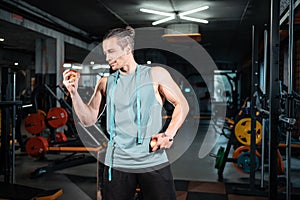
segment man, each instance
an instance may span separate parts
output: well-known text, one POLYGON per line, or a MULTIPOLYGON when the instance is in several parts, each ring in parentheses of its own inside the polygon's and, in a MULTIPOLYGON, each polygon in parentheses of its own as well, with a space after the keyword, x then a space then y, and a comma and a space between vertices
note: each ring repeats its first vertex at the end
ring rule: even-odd
POLYGON ((161 67, 150 67, 138 65, 135 60, 133 55, 134 45, 134 29, 128 27, 125 29, 119 28, 111 31, 104 37, 103 44, 103 51, 109 64, 114 72, 108 77, 101 78, 96 85, 94 93, 88 104, 84 104, 77 91, 78 85, 79 73, 67 69, 63 74, 64 78, 63 82, 71 96, 74 109, 80 120, 84 125, 89 126, 96 122, 101 102, 106 100, 107 108, 107 130, 110 135, 110 139, 106 153, 103 179, 103 199, 108 200, 129 200, 133 198, 137 186, 141 187, 141 194, 143 199, 168 200, 172 200, 176 199, 174 184, 173 179, 165 149, 171 148, 176 133, 184 121, 189 110, 189 106, 180 89, 165 69, 161 67), (168 127, 164 132, 160 132, 162 125, 162 119, 161 112, 164 99, 170 102, 174 105, 174 109, 171 120, 168 127), (154 141, 149 148, 150 140, 154 141), (77 75, 76 79, 70 78, 77 75))

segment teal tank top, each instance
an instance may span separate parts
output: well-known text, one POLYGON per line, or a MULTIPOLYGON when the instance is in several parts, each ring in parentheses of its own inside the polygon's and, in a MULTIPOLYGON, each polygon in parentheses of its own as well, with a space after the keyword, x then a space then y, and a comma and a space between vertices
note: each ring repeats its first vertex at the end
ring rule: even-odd
POLYGON ((149 145, 152 135, 159 133, 162 127, 162 106, 157 100, 154 93, 151 71, 151 67, 139 65, 135 73, 127 74, 123 74, 115 72, 108 77, 106 90, 107 114, 107 125, 108 133, 112 134, 110 140, 111 140, 106 152, 105 163, 108 166, 119 169, 134 170, 152 168, 168 162, 168 159, 165 150, 161 150, 154 152, 149 152, 149 145), (137 109, 137 100, 140 99, 139 109, 137 109), (113 130, 111 130, 111 120, 113 120, 113 130), (138 129, 140 126, 140 137, 138 137, 138 129), (140 115, 139 117, 136 110, 140 110, 140 115), (139 94, 137 98, 137 89, 139 94))

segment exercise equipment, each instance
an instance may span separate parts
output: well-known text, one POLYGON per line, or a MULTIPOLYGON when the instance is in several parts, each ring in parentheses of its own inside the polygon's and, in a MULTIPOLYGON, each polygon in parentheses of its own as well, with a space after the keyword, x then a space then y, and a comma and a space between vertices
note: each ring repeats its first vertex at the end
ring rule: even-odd
POLYGON ((16 113, 17 107, 22 106, 22 101, 16 101, 15 93, 16 83, 16 72, 9 68, 8 69, 4 68, 2 72, 8 77, 3 78, 2 87, 2 93, 3 95, 0 102, 1 120, 1 144, 0 171, 0 175, 4 175, 3 182, 0 182, 0 199, 37 199, 35 200, 55 199, 62 195, 62 189, 46 190, 15 184, 15 148, 16 118, 17 120, 16 113), (13 80, 10 78, 13 77, 13 80), (13 91, 13 94, 10 93, 13 91))
POLYGON ((41 136, 37 136, 29 139, 28 140, 26 143, 26 151, 28 154, 29 155, 33 157, 43 157, 46 153, 48 151, 48 147, 49 145, 47 139, 41 136))
MULTIPOLYGON (((37 136, 36 137, 32 137, 27 140, 26 144, 25 149, 28 154, 33 157, 42 157, 47 153, 49 144, 53 143, 53 137, 51 137, 51 132, 47 139, 40 134, 44 131, 47 123, 52 129, 63 127, 62 126, 66 125, 68 120, 68 116, 67 112, 64 108, 56 107, 49 109, 47 114, 42 110, 39 109, 37 113, 28 114, 24 121, 25 128, 27 132, 37 136)), ((54 138, 55 143, 62 143, 67 141, 66 135, 62 132, 53 132, 54 138)))
POLYGON ((65 125, 67 125, 66 124, 68 120, 68 115, 67 111, 63 108, 59 107, 54 107, 49 110, 46 117, 47 121, 48 124, 53 128, 59 128, 65 125))
POLYGON ((59 152, 72 153, 67 156, 59 160, 54 161, 53 163, 46 166, 35 169, 31 174, 31 178, 36 178, 41 176, 47 173, 50 173, 54 171, 63 169, 80 165, 94 162, 100 159, 96 159, 99 155, 105 152, 106 147, 108 143, 108 139, 106 135, 98 126, 99 125, 94 125, 88 128, 83 125, 79 122, 77 128, 79 131, 83 131, 86 136, 85 140, 90 140, 84 144, 86 145, 84 147, 82 143, 75 144, 71 143, 73 146, 70 146, 67 141, 67 144, 62 143, 61 145, 49 146, 48 145, 47 152, 59 152), (93 155, 87 155, 86 153, 89 153, 93 155), (84 154, 77 154, 82 153, 84 154))
POLYGON ((16 101, 16 72, 10 68, 2 68, 2 83, 1 87, 2 101, 0 101, 1 121, 1 145, 0 154, 1 152, 0 161, 0 175, 4 175, 4 183, 15 183, 15 147, 16 125, 16 112, 18 107, 22 105, 22 101, 16 101))
MULTIPOLYGON (((236 167, 239 170, 241 170, 241 172, 250 173, 251 167, 251 156, 249 152, 245 152, 243 153, 239 156, 237 160, 236 167)), ((256 172, 258 170, 260 165, 259 164, 259 159, 256 155, 255 160, 255 168, 256 172)))
MULTIPOLYGON (((36 157, 42 157, 46 155, 46 153, 58 153, 63 152, 68 154, 64 158, 57 160, 46 166, 35 169, 31 174, 31 178, 36 178, 45 174, 58 170, 76 166, 97 161, 94 154, 98 154, 104 152, 108 140, 106 136, 99 127, 99 124, 88 127, 84 127, 77 119, 73 119, 72 107, 70 105, 67 98, 59 98, 47 84, 39 86, 35 93, 34 97, 41 96, 38 91, 42 92, 49 102, 52 102, 52 99, 59 102, 61 107, 53 107, 46 109, 34 106, 37 110, 42 109, 46 111, 45 113, 39 113, 44 117, 46 129, 49 130, 46 137, 42 137, 45 133, 38 134, 27 141, 26 149, 29 155, 36 157), (57 128, 60 128, 66 126, 68 131, 66 132, 57 131, 57 128), (84 132, 80 138, 78 132, 84 132)), ((56 86, 59 90, 63 92, 64 96, 68 98, 68 94, 60 86, 56 86)), ((36 103, 36 98, 32 100, 36 103)), ((50 103, 46 104, 50 106, 50 103)))
MULTIPOLYGON (((250 147, 248 146, 239 146, 234 152, 232 157, 234 158, 232 159, 237 159, 236 163, 235 161, 234 163, 234 167, 239 171, 243 173, 250 173, 251 162, 250 155, 250 147)), ((260 166, 260 162, 259 161, 261 156, 260 155, 258 151, 256 149, 255 154, 256 154, 255 161, 255 168, 256 172, 258 170, 260 166)))
MULTIPOLYGON (((236 138, 238 141, 239 142, 244 145, 250 146, 251 142, 251 118, 249 117, 243 117, 245 118, 241 118, 237 123, 236 121, 234 129, 234 134, 236 138)), ((255 144, 259 144, 261 142, 262 136, 262 127, 261 123, 257 120, 256 121, 256 136, 255 144)))
MULTIPOLYGON (((55 141, 58 143, 68 142, 66 141, 68 140, 67 137, 64 132, 56 132, 55 135, 55 141)), ((47 141, 50 142, 51 142, 51 138, 49 135, 47 141)))
POLYGON ((212 156, 216 158, 215 167, 216 169, 220 169, 224 161, 225 152, 225 148, 221 146, 220 146, 218 151, 217 154, 218 155, 212 156))
POLYGON ((34 134, 38 134, 42 132, 45 128, 45 119, 41 114, 37 113, 30 113, 32 114, 28 114, 24 121, 25 130, 29 133, 34 134))

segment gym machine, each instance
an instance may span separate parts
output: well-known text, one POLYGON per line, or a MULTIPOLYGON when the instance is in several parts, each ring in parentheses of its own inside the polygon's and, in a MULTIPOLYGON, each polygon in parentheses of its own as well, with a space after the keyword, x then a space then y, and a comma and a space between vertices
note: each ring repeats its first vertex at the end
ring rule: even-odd
MULTIPOLYGON (((47 84, 42 85, 44 86, 40 86, 33 96, 33 104, 37 113, 29 114, 25 121, 25 127, 27 131, 35 136, 29 139, 26 144, 26 150, 30 156, 39 158, 45 156, 46 153, 68 153, 64 158, 55 161, 47 166, 38 168, 31 173, 31 177, 34 178, 38 177, 44 174, 67 168, 89 163, 96 162, 98 155, 104 152, 108 140, 106 135, 98 123, 90 127, 84 127, 75 117, 72 112, 73 112, 72 108, 65 98, 59 98, 47 84), (47 113, 41 110, 37 105, 37 98, 39 95, 40 91, 46 99, 50 102, 53 100, 58 101, 61 107, 53 107, 48 109, 47 113), (61 128, 66 125, 67 127, 67 134, 55 131, 59 128, 61 128), (46 128, 50 130, 48 134, 48 139, 42 134, 46 128), (93 155, 85 154, 87 153, 91 153, 93 155), (86 142, 82 142, 83 139, 86 142)), ((56 86, 64 95, 66 97, 68 96, 60 86, 56 86)))
MULTIPOLYGON (((243 147, 238 147, 234 152, 233 158, 228 158, 229 151, 230 147, 233 143, 234 138, 231 133, 226 150, 222 146, 218 151, 216 158, 216 164, 215 166, 218 170, 219 179, 223 181, 223 172, 226 162, 234 162, 234 165, 246 172, 250 173, 250 188, 243 191, 259 194, 268 195, 269 199, 276 199, 284 196, 287 200, 291 199, 291 177, 290 172, 291 156, 291 148, 295 147, 299 149, 299 144, 293 144, 291 140, 292 130, 296 121, 294 117, 295 113, 298 109, 300 103, 299 94, 293 91, 292 79, 293 69, 293 25, 294 21, 293 19, 294 1, 290 1, 289 31, 289 35, 288 70, 289 72, 287 89, 285 89, 279 78, 279 1, 273 0, 271 5, 270 56, 270 70, 269 74, 270 78, 269 95, 269 101, 266 97, 266 80, 263 81, 263 91, 259 91, 257 78, 258 70, 257 66, 258 60, 255 52, 252 52, 252 81, 251 106, 250 110, 251 114, 251 125, 248 129, 244 129, 244 133, 251 135, 249 148, 243 147), (260 187, 256 187, 255 176, 255 170, 259 170, 259 163, 261 163, 261 180, 260 187), (268 167, 269 177, 267 190, 264 183, 265 165, 268 161, 268 167), (286 169, 284 163, 280 151, 280 147, 286 148, 286 169), (282 182, 285 186, 286 191, 279 195, 278 188, 282 182), (257 110, 261 117, 262 125, 255 120, 257 110), (279 142, 285 132, 286 134, 284 139, 285 143, 279 142), (268 128, 268 135, 264 134, 268 128), (260 98, 261 102, 255 102, 260 98), (268 144, 266 141, 266 135, 268 138, 268 144), (266 156, 265 149, 269 155, 266 156), (285 175, 285 177, 281 177, 278 175, 285 175), (256 146, 259 142, 262 145, 256 146)), ((264 78, 266 78, 267 64, 267 56, 268 34, 265 30, 264 35, 265 46, 264 49, 264 78)), ((246 119, 245 122, 233 122, 231 125, 235 127, 233 132, 235 136, 240 136, 236 132, 238 127, 245 123, 246 126, 246 119)), ((257 49, 257 39, 253 37, 253 50, 257 49)), ((239 140, 240 144, 243 141, 239 140)), ((297 194, 292 195, 297 197, 297 194)))
POLYGON ((22 101, 16 101, 16 71, 10 68, 2 68, 2 81, 1 90, 3 95, 0 102, 1 118, 1 140, 0 175, 4 176, 3 182, 0 182, 0 198, 19 199, 55 199, 62 195, 62 189, 46 190, 16 184, 15 175, 15 146, 16 124, 16 115, 17 107, 22 106, 22 101))

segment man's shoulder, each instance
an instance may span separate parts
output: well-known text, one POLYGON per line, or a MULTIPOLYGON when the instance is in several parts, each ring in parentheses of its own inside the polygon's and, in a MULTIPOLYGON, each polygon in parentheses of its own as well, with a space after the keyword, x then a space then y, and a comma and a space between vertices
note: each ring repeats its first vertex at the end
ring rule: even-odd
POLYGON ((151 68, 151 73, 156 76, 162 76, 168 73, 168 71, 164 68, 160 66, 154 66, 152 67, 151 68))

